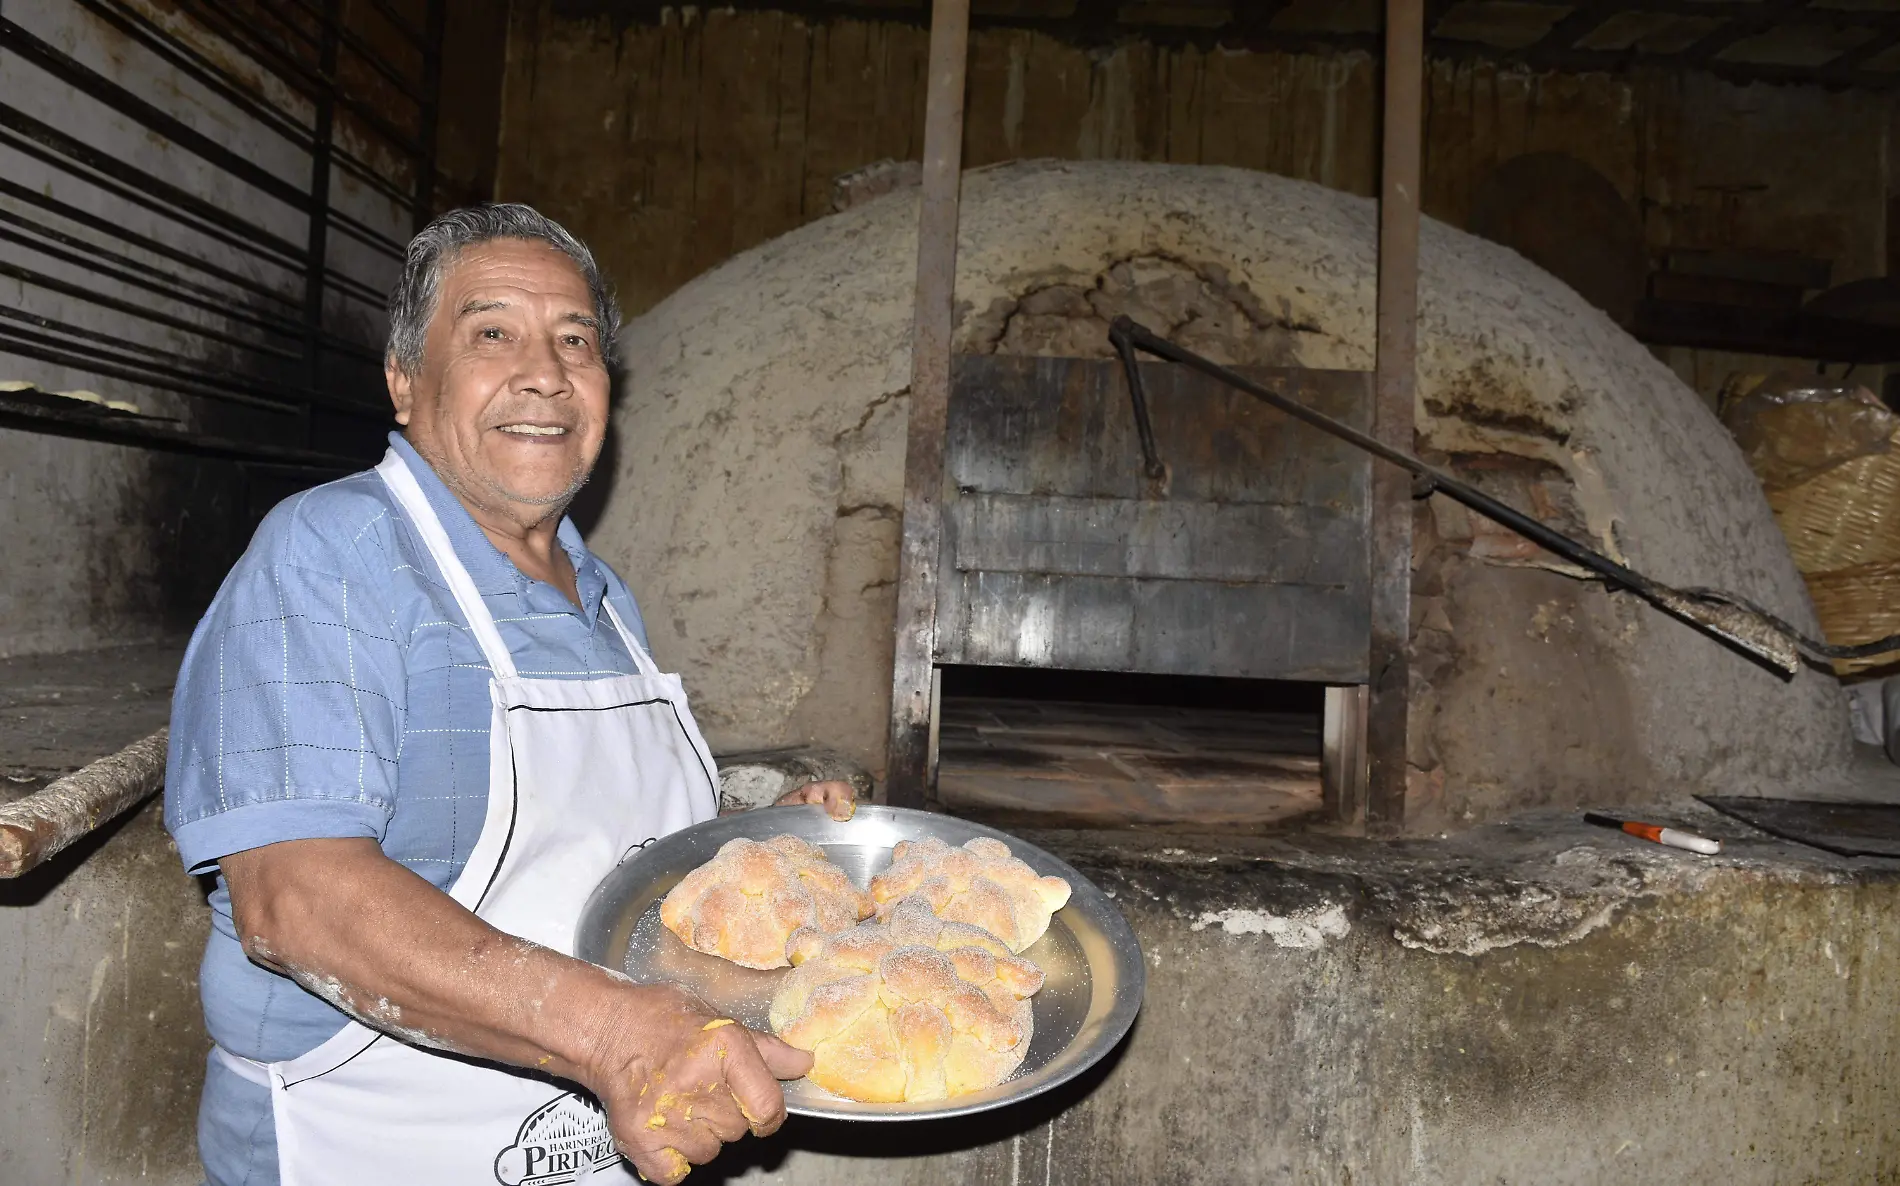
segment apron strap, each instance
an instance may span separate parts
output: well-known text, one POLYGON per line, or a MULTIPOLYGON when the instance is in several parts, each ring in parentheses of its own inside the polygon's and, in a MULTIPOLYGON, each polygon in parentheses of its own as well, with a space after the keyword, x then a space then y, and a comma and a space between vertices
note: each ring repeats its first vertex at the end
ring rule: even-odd
POLYGON ((238 1076, 255 1085, 268 1089, 273 1086, 268 1064, 236 1055, 219 1045, 214 1044, 212 1054, 213 1058, 238 1076))
POLYGON ((464 566, 455 553, 444 528, 417 481, 398 452, 392 447, 376 469, 420 535, 463 613, 470 629, 496 677, 512 679, 517 677, 517 670, 492 617, 464 566))
MULTIPOLYGON (((496 677, 515 678, 518 671, 488 609, 449 540, 438 516, 400 454, 393 447, 376 469, 418 531, 467 620, 471 631, 496 677)), ((610 597, 603 592, 603 606, 642 676, 658 676, 660 669, 612 605, 610 597)))
POLYGON ((617 630, 641 675, 650 677, 661 675, 657 664, 628 627, 612 604, 608 594, 603 593, 602 604, 613 624, 617 630))

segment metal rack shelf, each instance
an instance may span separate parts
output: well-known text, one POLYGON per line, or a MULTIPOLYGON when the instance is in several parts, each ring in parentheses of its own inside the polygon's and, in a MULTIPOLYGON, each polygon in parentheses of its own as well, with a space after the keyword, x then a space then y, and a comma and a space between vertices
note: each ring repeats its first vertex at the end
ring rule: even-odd
POLYGON ((113 444, 133 446, 237 462, 262 463, 306 471, 317 481, 365 468, 364 460, 305 449, 229 439, 185 430, 169 419, 115 411, 72 401, 69 408, 37 395, 0 391, 0 427, 113 444))
POLYGON ((284 439, 256 446, 155 427, 99 422, 81 412, 4 402, 7 426, 220 455, 303 457, 323 467, 339 460, 310 449, 312 412, 358 424, 387 419, 381 389, 382 343, 366 339, 357 315, 326 325, 337 298, 380 313, 388 263, 402 259, 407 229, 354 207, 339 210, 333 167, 394 204, 398 222, 420 225, 432 212, 435 182, 435 133, 446 0, 376 0, 367 7, 334 0, 178 0, 179 23, 163 23, 129 0, 72 0, 76 17, 177 80, 153 89, 139 71, 105 67, 45 29, 0 16, 0 52, 12 71, 109 111, 194 168, 205 167, 209 186, 181 185, 175 175, 90 141, 77 123, 0 101, 0 146, 48 169, 57 186, 25 185, 26 178, 0 178, 0 273, 27 295, 0 305, 0 353, 187 397, 283 413, 284 439), (209 136, 179 103, 190 92, 250 127, 243 137, 209 136), (283 154, 246 149, 281 142, 308 161, 287 170, 283 154), (352 240, 354 254, 333 253, 332 234, 352 240), (137 220, 109 217, 114 209, 140 211, 137 220), (300 216, 303 233, 284 226, 300 216))

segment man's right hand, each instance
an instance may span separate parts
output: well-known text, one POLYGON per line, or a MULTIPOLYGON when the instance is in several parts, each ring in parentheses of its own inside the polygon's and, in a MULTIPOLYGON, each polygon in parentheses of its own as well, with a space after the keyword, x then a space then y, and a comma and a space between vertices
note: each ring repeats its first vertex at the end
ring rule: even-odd
POLYGON ((770 1035, 758 1033, 717 1014, 687 990, 671 985, 628 986, 622 997, 622 1010, 601 1033, 599 1050, 583 1078, 604 1106, 616 1144, 646 1179, 669 1186, 682 1180, 694 1165, 712 1161, 723 1145, 749 1132, 763 1137, 777 1130, 787 1116, 780 1081, 799 1078, 809 1070, 812 1056, 770 1035))
POLYGON ((624 976, 497 931, 440 890, 384 855, 372 838, 292 840, 230 855, 221 862, 231 894, 234 922, 250 958, 290 977, 363 1022, 410 1042, 529 1068, 583 1084, 604 1104, 615 1141, 650 1181, 673 1184, 749 1130, 762 1136, 778 1129, 786 1113, 778 1080, 798 1078, 810 1070, 810 1055, 716 1014, 689 991, 670 985, 638 986, 624 976))

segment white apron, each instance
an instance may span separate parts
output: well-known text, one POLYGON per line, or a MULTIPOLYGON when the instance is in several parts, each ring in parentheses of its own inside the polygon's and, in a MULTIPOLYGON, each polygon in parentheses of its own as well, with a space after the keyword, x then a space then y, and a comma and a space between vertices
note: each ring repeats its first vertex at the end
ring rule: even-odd
MULTIPOLYGON (((619 860, 641 845, 717 814, 717 781, 711 756, 690 713, 678 675, 661 674, 611 606, 603 603, 639 669, 638 675, 586 680, 520 678, 492 619, 413 475, 393 449, 377 469, 435 559, 492 670, 489 790, 484 828, 449 895, 498 929, 572 955, 575 926, 586 897, 619 860)), ((231 1069, 271 1089, 282 1186, 423 1186, 427 1184, 541 1186, 584 1181, 601 1169, 601 1181, 629 1181, 598 1107, 551 1079, 423 1050, 354 1022, 304 1057, 265 1065, 217 1051, 231 1069)))

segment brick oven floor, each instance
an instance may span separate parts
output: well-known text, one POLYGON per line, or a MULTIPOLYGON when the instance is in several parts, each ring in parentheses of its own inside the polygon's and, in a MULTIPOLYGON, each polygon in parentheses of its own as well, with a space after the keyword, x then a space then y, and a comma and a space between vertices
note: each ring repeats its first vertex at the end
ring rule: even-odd
POLYGON ((1318 714, 1245 712, 1193 707, 1163 707, 951 696, 944 701, 940 729, 937 795, 947 809, 971 817, 1048 827, 1148 824, 1279 826, 1320 810, 1318 714))

